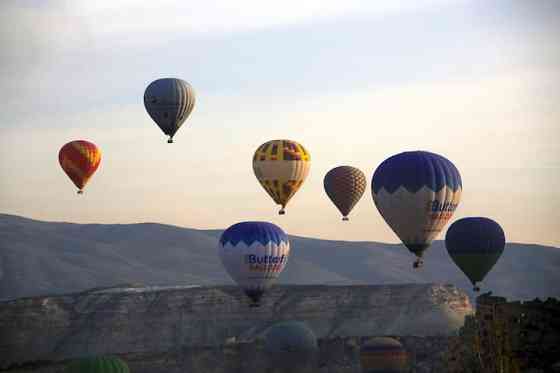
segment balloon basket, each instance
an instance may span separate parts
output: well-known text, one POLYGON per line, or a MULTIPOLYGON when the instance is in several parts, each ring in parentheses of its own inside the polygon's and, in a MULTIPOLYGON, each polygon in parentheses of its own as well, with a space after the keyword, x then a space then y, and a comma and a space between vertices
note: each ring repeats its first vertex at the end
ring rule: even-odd
POLYGON ((418 260, 413 263, 413 268, 417 269, 422 267, 423 265, 423 261, 419 260, 418 260))
POLYGON ((173 139, 171 138, 167 140, 168 145, 169 144, 173 143, 173 139))
POLYGON ((346 216, 345 215, 342 219, 342 221, 349 221, 349 218, 346 216))
POLYGON ((478 292, 481 290, 480 287, 476 286, 474 286, 473 291, 478 292))
POLYGON ((78 190, 77 193, 78 194, 80 195, 83 194, 83 190, 78 190))
POLYGON ((285 211, 286 210, 282 209, 277 213, 280 215, 285 215, 285 211))

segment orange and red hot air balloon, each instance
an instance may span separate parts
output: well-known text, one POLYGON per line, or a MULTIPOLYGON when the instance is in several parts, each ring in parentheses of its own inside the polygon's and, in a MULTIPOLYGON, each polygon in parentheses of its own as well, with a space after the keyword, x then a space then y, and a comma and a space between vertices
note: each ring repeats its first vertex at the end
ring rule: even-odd
POLYGON ((66 144, 59 150, 59 163, 64 171, 79 190, 78 189, 78 194, 82 194, 85 186, 90 178, 96 172, 101 160, 101 153, 98 147, 93 143, 83 140, 76 140, 66 144))

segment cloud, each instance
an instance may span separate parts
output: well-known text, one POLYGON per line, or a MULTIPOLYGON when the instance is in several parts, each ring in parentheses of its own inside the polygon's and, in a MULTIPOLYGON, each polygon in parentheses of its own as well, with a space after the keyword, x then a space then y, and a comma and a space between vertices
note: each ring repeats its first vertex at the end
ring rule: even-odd
POLYGON ((189 2, 170 0, 151 2, 101 0, 93 2, 85 2, 81 5, 91 22, 99 25, 98 32, 111 37, 120 34, 137 34, 144 38, 161 32, 224 33, 268 28, 283 25, 314 21, 329 18, 336 18, 354 14, 383 15, 440 6, 446 4, 463 2, 458 0, 442 0, 400 1, 388 0, 374 1, 352 0, 341 1, 337 0, 291 0, 267 2, 257 0, 221 1, 207 1, 189 2))

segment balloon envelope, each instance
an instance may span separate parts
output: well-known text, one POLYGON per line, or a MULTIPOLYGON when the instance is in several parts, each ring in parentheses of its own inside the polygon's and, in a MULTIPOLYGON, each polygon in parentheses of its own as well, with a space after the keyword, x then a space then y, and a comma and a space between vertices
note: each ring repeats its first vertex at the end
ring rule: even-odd
POLYGON ((117 357, 90 357, 75 360, 69 363, 65 368, 64 372, 67 373, 129 373, 128 365, 121 359, 117 357))
POLYGON ((265 344, 264 349, 267 354, 267 360, 272 372, 282 372, 291 373, 304 372, 308 373, 317 371, 318 351, 319 350, 316 336, 313 332, 305 323, 298 321, 284 321, 275 324, 268 329, 265 333, 265 344))
POLYGON ((269 352, 278 352, 301 351, 316 350, 318 349, 317 338, 313 332, 304 322, 296 321, 283 321, 275 324, 268 329, 265 334, 265 350, 269 352))
POLYGON ((490 219, 482 217, 471 217, 461 219, 453 223, 449 228, 446 234, 445 243, 448 253, 457 266, 463 271, 477 290, 476 283, 481 282, 490 270, 491 270, 502 254, 505 246, 505 235, 503 230, 498 223, 490 219))
POLYGON ((289 239, 282 229, 272 223, 264 222, 243 222, 233 225, 223 232, 220 239, 219 256, 226 270, 230 276, 257 305, 259 300, 266 289, 272 285, 286 266, 290 251, 289 239))
POLYGON ((365 190, 367 182, 365 176, 362 171, 354 167, 348 166, 340 166, 330 170, 324 177, 324 186, 325 192, 341 213, 343 216, 343 220, 348 220, 347 216, 362 196, 365 190))
POLYGON ((165 78, 156 80, 149 84, 144 93, 144 105, 149 115, 165 134, 169 136, 169 142, 172 142, 172 138, 188 117, 194 108, 195 100, 195 94, 193 89, 190 84, 181 79, 171 78, 165 78))
POLYGON ((285 206, 302 185, 308 175, 310 167, 310 155, 302 145, 294 141, 288 140, 275 140, 262 144, 256 151, 253 158, 253 169, 256 177, 265 190, 277 204, 283 206, 279 213, 283 215, 285 206))
POLYGON ((360 361, 362 368, 362 372, 367 373, 403 373, 408 371, 408 354, 400 342, 393 338, 383 337, 379 337, 371 339, 360 348, 360 361))
MULTIPOLYGON (((433 153, 422 151, 414 151, 397 154, 383 161, 375 171, 372 180, 372 195, 376 206, 383 218, 410 251, 420 258, 433 241, 441 231, 453 214, 460 201, 462 190, 462 181, 458 170, 448 159, 433 153)), ((419 259, 415 264, 416 267, 422 260, 419 259)))
POLYGON ((59 150, 59 163, 63 170, 79 190, 78 193, 81 193, 88 181, 98 168, 101 160, 101 153, 98 147, 94 144, 88 141, 82 140, 76 140, 66 144, 59 150))

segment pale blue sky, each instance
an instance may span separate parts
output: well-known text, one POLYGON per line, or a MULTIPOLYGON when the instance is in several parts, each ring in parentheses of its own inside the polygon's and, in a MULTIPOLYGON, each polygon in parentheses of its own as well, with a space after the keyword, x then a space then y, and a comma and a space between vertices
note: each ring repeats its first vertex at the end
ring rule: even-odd
POLYGON ((511 241, 560 245, 557 227, 560 216, 559 168, 560 76, 560 6, 558 2, 428 0, 416 2, 380 1, 288 1, 266 4, 260 1, 214 2, 170 1, 102 1, 10 1, 0 4, 0 41, 3 46, 0 62, 1 135, 0 140, 0 211, 44 219, 84 222, 121 222, 153 221, 199 228, 223 228, 245 219, 271 220, 293 234, 337 239, 397 242, 373 205, 369 189, 353 213, 351 224, 343 225, 322 189, 322 178, 329 169, 341 164, 356 165, 370 176, 384 158, 404 150, 423 149, 441 153, 453 161, 462 172, 465 190, 457 216, 487 215, 501 223, 511 241), (253 177, 250 156, 258 145, 273 138, 290 138, 307 146, 313 159, 310 176, 282 218, 275 215, 276 208, 253 177), (195 110, 170 147, 146 114, 142 102, 144 87, 155 78, 177 76, 190 82, 198 93, 195 110), (91 139, 103 150, 102 166, 87 188, 85 198, 78 198, 57 164, 58 147, 75 138, 91 139))

